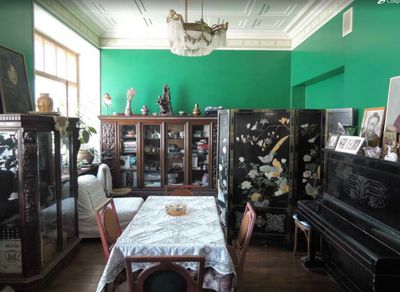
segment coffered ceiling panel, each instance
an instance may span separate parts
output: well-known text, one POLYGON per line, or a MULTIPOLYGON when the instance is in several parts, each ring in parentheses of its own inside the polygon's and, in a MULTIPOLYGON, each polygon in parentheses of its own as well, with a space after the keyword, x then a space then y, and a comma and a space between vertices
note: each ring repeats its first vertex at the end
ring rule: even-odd
MULTIPOLYGON (((200 1, 188 0, 188 21, 193 22, 201 19, 201 4, 203 3, 203 18, 210 25, 229 21, 229 28, 227 34, 227 47, 233 49, 292 49, 295 44, 292 40, 296 39, 296 45, 351 2, 351 0, 206 0, 200 1)), ((74 28, 78 27, 97 36, 100 47, 156 48, 168 48, 166 17, 171 9, 184 16, 185 12, 185 5, 184 0, 46 0, 36 0, 43 6, 74 28)))

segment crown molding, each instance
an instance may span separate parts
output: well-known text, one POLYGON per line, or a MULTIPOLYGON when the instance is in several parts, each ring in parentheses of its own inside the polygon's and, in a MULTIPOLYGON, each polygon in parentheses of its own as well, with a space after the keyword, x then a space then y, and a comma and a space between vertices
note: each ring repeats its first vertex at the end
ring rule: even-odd
MULTIPOLYGON (((249 32, 249 35, 242 32, 227 38, 227 46, 222 50, 293 50, 299 45, 351 3, 354 1, 352 0, 324 1, 325 0, 314 0, 302 9, 302 13, 296 18, 292 20, 285 31, 281 33, 273 32, 269 35, 249 32)), ((168 39, 152 37, 148 38, 108 37, 101 36, 102 33, 99 27, 90 22, 90 20, 85 21, 81 15, 74 15, 63 5, 61 0, 36 0, 36 2, 61 21, 79 34, 98 48, 133 49, 169 49, 169 44, 168 39)), ((73 5, 71 0, 67 5, 73 5)))
POLYGON ((100 32, 96 32, 95 29, 91 28, 88 24, 73 14, 67 9, 57 0, 36 0, 36 3, 53 15, 67 26, 76 32, 84 38, 95 46, 100 48, 100 32))
POLYGON ((292 50, 298 46, 339 13, 346 7, 354 0, 339 0, 341 1, 327 2, 324 3, 328 4, 323 6, 319 5, 313 8, 316 12, 309 14, 313 16, 311 17, 305 18, 300 22, 296 25, 296 29, 294 29, 288 32, 292 39, 292 50), (320 12, 317 11, 320 10, 320 12))

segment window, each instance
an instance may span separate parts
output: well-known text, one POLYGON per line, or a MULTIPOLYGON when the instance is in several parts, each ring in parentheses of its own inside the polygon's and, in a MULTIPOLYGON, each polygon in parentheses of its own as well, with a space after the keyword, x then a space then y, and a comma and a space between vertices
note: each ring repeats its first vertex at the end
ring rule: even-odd
POLYGON ((78 80, 79 60, 79 55, 39 32, 35 32, 35 98, 37 99, 41 93, 49 93, 54 103, 54 110, 59 111, 66 116, 77 116, 79 112, 79 84, 78 80))

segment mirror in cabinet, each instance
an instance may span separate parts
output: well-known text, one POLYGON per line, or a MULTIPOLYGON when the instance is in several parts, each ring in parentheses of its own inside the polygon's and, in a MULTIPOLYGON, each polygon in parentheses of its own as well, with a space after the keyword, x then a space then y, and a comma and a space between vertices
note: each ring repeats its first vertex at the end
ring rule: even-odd
POLYGON ((137 139, 137 129, 136 124, 132 124, 128 125, 119 125, 120 149, 120 187, 130 187, 134 188, 137 187, 137 148, 138 144, 137 139))
POLYGON ((143 181, 144 187, 161 187, 161 171, 160 167, 161 155, 160 149, 161 141, 161 132, 160 125, 143 125, 143 135, 144 133, 143 141, 144 139, 143 145, 144 149, 143 154, 143 181))
POLYGON ((191 162, 191 183, 194 185, 204 187, 208 187, 209 183, 209 153, 210 131, 210 127, 209 123, 204 125, 191 125, 191 155, 192 153, 191 162))
POLYGON ((17 150, 18 131, 2 131, 0 134, 0 185, 2 190, 0 193, 0 273, 11 274, 22 274, 22 263, 21 240, 20 232, 21 224, 19 213, 18 186, 18 159, 17 150))
POLYGON ((185 169, 185 137, 184 124, 171 124, 167 123, 167 138, 166 136, 167 143, 167 185, 184 185, 185 169))

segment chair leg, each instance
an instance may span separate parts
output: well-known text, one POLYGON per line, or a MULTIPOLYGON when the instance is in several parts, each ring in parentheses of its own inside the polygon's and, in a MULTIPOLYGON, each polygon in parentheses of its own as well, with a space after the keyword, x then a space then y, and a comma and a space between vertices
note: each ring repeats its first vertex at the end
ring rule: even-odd
POLYGON ((311 242, 311 229, 309 229, 308 232, 307 236, 306 234, 307 244, 307 257, 310 258, 311 242))
POLYGON ((296 224, 295 223, 294 238, 294 246, 293 255, 295 255, 297 249, 298 233, 298 228, 296 224))

